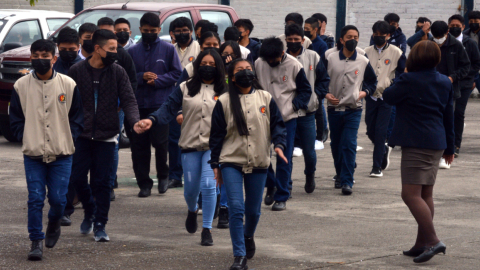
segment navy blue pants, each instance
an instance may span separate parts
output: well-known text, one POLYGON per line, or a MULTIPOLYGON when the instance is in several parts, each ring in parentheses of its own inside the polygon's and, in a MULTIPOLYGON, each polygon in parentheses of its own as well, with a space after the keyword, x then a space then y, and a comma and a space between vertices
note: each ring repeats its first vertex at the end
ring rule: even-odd
MULTIPOLYGON (((304 160, 305 164, 305 169, 304 171, 305 175, 309 175, 314 174, 316 170, 317 158, 315 150, 315 141, 316 137, 315 126, 315 114, 313 113, 306 116, 297 118, 297 126, 295 136, 295 141, 303 151, 304 160)), ((290 176, 289 181, 289 188, 292 189, 292 180, 290 176)), ((291 172, 293 168, 293 160, 289 163, 290 167, 291 172)))
POLYGON ((465 117, 466 105, 467 107, 468 100, 473 90, 470 86, 469 88, 461 90, 461 97, 455 100, 454 119, 455 142, 455 146, 457 147, 461 147, 462 138, 464 129, 465 117))
POLYGON ((381 99, 377 99, 375 102, 371 97, 365 98, 366 102, 366 107, 365 120, 367 127, 367 135, 370 140, 374 143, 373 162, 373 167, 381 168, 382 163, 386 150, 385 144, 387 139, 388 128, 391 117, 392 106, 388 104, 381 99))
POLYGON ((181 127, 174 118, 169 124, 169 136, 168 140, 169 162, 169 179, 182 180, 183 170, 181 160, 181 150, 178 145, 179 140, 181 132, 181 127))

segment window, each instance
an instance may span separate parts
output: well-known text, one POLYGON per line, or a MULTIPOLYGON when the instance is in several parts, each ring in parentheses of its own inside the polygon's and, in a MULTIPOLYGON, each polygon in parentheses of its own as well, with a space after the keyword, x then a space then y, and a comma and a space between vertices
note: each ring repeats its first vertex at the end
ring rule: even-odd
MULTIPOLYGON (((194 27, 194 24, 190 14, 190 12, 180 12, 171 15, 166 19, 165 19, 161 25, 161 31, 159 35, 161 39, 167 41, 171 42, 171 37, 169 33, 169 28, 171 23, 177 18, 181 17, 185 17, 189 19, 192 23, 192 27, 194 27)), ((193 30, 192 37, 193 38, 195 38, 195 34, 193 30)))
POLYGON ((51 19, 47 19, 47 23, 48 25, 49 31, 54 31, 58 30, 61 26, 67 22, 69 20, 66 18, 53 18, 51 19))
POLYGON ((5 44, 12 43, 21 45, 17 47, 31 45, 35 41, 42 38, 42 34, 37 20, 32 20, 30 21, 24 21, 16 23, 10 30, 6 36, 3 42, 2 41, 1 51, 4 51, 5 44))
POLYGON ((223 42, 224 38, 224 33, 226 29, 227 28, 233 26, 231 19, 228 13, 224 12, 214 11, 200 11, 200 12, 202 19, 204 19, 216 24, 218 27, 218 32, 223 42))

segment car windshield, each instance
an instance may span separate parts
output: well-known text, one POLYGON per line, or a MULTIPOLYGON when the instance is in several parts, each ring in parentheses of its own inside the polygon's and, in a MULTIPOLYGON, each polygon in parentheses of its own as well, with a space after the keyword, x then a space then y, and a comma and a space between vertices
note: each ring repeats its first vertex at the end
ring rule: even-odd
MULTIPOLYGON (((141 34, 139 29, 140 25, 140 19, 147 11, 116 10, 115 10, 88 10, 75 17, 65 25, 70 27, 78 31, 81 25, 85 23, 91 23, 96 24, 99 19, 104 17, 108 17, 114 20, 114 21, 119 18, 124 18, 128 20, 131 25, 131 29, 132 33, 131 38, 137 41, 141 38, 141 34)), ((54 36, 58 35, 58 31, 54 36)))

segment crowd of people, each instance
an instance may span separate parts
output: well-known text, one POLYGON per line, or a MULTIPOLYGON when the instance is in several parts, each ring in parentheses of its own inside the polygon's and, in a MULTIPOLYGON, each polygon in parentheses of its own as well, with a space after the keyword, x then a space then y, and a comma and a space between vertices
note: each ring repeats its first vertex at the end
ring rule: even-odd
POLYGON ((42 39, 34 42, 30 48, 33 71, 15 82, 10 108, 11 129, 22 143, 28 191, 28 230, 32 243, 28 260, 42 260, 43 246, 53 248, 59 239, 62 226, 70 226, 76 198, 82 203, 85 215, 79 229, 82 234, 93 234, 96 242, 110 241, 106 229, 111 201, 115 201, 118 161, 118 137, 123 123, 130 139, 133 169, 139 188, 138 198, 150 197, 154 182, 150 176, 151 151, 154 147, 159 194, 165 194, 169 188, 183 187, 187 210, 185 229, 192 234, 198 230, 197 215, 203 214, 201 246, 213 246, 212 223, 218 217, 217 228, 229 228, 235 259, 230 269, 248 269, 247 260, 253 258, 256 250, 254 235, 259 220, 262 201, 274 211, 284 211, 291 196, 293 156, 304 156, 305 192, 311 193, 315 191, 316 150, 322 150, 329 134, 335 174, 334 186, 347 196, 352 194, 356 164, 357 137, 364 106, 367 137, 374 143, 371 177, 382 177, 389 166, 389 157, 392 147, 401 147, 402 198, 419 225, 415 246, 403 253, 418 263, 427 261, 447 248, 436 236, 433 224, 433 188, 438 168, 447 168, 460 153, 466 106, 471 92, 479 82, 480 58, 479 47, 480 11, 473 11, 468 15, 470 28, 465 31, 465 19, 459 15, 452 15, 447 22, 420 17, 417 22, 415 35, 407 39, 399 26, 401 17, 391 12, 372 26, 370 45, 364 49, 357 47, 361 32, 353 25, 344 26, 336 40, 326 29, 328 19, 319 12, 304 20, 302 14, 292 13, 285 16, 285 33, 261 41, 250 38, 255 25, 248 19, 239 19, 224 32, 225 41, 220 38, 217 25, 203 19, 194 24, 186 17, 178 17, 168 26, 172 43, 159 39, 161 24, 157 14, 145 13, 140 21, 141 40, 136 43, 131 37, 130 23, 124 19, 101 18, 97 24, 85 23, 77 30, 65 26, 56 37, 56 42, 42 39), (42 231, 42 211, 46 195, 50 206, 46 231, 42 231), (276 153, 275 171, 270 157, 276 153), (407 43, 410 48, 407 60, 407 43))

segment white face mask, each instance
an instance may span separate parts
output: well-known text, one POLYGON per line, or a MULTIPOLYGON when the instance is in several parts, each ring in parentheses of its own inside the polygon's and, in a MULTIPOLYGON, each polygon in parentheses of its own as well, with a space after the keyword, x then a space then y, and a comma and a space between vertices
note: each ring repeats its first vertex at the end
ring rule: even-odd
POLYGON ((446 39, 446 36, 443 36, 445 37, 439 39, 435 38, 433 39, 435 43, 436 42, 439 46, 440 45, 444 43, 446 39))

